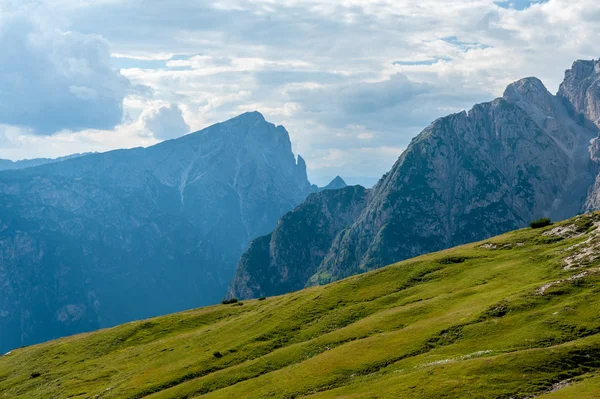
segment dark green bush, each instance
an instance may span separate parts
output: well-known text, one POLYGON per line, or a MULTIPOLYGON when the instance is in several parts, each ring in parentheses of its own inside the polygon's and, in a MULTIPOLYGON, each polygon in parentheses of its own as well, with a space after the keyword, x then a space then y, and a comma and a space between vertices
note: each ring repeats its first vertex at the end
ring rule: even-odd
POLYGON ((261 297, 257 300, 262 301, 266 300, 266 297, 262 296, 264 297, 261 297))
POLYGON ((222 358, 223 356, 219 351, 215 351, 213 354, 214 357, 217 358, 222 358))
POLYGON ((535 220, 530 223, 530 227, 536 229, 536 228, 540 228, 548 226, 551 224, 551 219, 549 218, 540 218, 542 219, 535 220))
POLYGON ((222 304, 234 304, 238 302, 238 299, 236 298, 229 298, 231 299, 226 299, 222 300, 222 304))
POLYGON ((41 375, 41 373, 39 372, 32 372, 30 375, 30 377, 31 379, 40 377, 41 375))

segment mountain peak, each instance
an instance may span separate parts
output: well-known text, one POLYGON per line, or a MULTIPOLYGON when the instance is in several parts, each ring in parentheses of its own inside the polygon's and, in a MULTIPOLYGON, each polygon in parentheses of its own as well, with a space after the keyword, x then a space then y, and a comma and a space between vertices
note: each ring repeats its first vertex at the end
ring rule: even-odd
POLYGON ((539 118, 544 119, 546 116, 551 115, 555 100, 554 96, 549 92, 540 79, 533 77, 528 77, 519 80, 509 85, 506 89, 503 96, 505 100, 518 105, 529 110, 532 115, 538 115, 539 118))
POLYGON ((232 118, 235 120, 249 121, 256 122, 266 122, 266 120, 262 114, 260 112, 256 111, 250 111, 252 112, 248 112, 238 115, 239 116, 232 118))
POLYGON ((568 99, 574 107, 576 111, 584 115, 590 120, 600 127, 600 60, 578 60, 573 63, 571 69, 566 70, 564 80, 561 84, 559 90, 558 95, 568 99))
POLYGON ((530 102, 537 103, 544 101, 552 96, 551 94, 544 85, 541 80, 535 77, 528 77, 519 80, 507 86, 503 96, 506 100, 516 102, 522 100, 526 100, 530 102))
POLYGON ((590 60, 578 60, 573 63, 571 68, 565 72, 565 79, 570 76, 576 79, 585 79, 591 76, 595 73, 599 73, 598 69, 600 68, 600 61, 590 60))
POLYGON ((326 186, 321 189, 324 190, 334 190, 341 189, 347 187, 347 185, 345 181, 338 175, 326 186))
POLYGON ((298 172, 302 178, 307 180, 308 179, 307 172, 307 166, 305 160, 301 157, 303 156, 298 155, 297 158, 297 165, 296 165, 298 172))
POLYGON ((297 158, 297 164, 302 167, 305 168, 306 168, 306 163, 302 156, 300 155, 298 155, 297 158))
MULTIPOLYGON (((331 189, 338 177, 319 193, 310 195, 305 203, 283 217, 273 233, 256 241, 241 258, 230 292, 239 297, 274 295, 316 284, 323 284, 405 259, 467 242, 475 242, 508 230, 524 227, 527 221, 546 216, 560 221, 587 209, 600 209, 600 178, 597 173, 598 165, 590 158, 589 141, 599 133, 562 98, 558 98, 549 92, 540 79, 529 77, 515 82, 507 87, 503 98, 475 105, 469 112, 461 112, 438 119, 418 135, 372 190, 362 190, 356 186, 337 190, 331 189)), ((592 76, 588 86, 573 86, 573 94, 581 95, 583 105, 590 115, 599 108, 600 91, 592 76)))
POLYGON ((147 147, 114 151, 32 168, 26 171, 0 173, 0 197, 10 210, 11 224, 4 223, 4 212, 1 218, 0 260, 0 288, 14 280, 32 282, 0 291, 0 352, 62 335, 68 335, 176 310, 188 309, 194 304, 208 304, 220 301, 240 256, 251 239, 271 232, 281 217, 304 201, 313 190, 306 176, 306 163, 300 158, 297 165, 286 129, 266 122, 259 112, 251 112, 225 122, 215 124, 195 133, 147 147), (114 305, 128 300, 122 294, 149 298, 143 301, 129 301, 126 309, 114 313, 114 305), (79 278, 82 264, 90 276, 98 276, 89 281, 79 278), (35 287, 52 287, 61 284, 60 295, 35 287), (57 240, 35 233, 51 228, 57 240), (24 308, 33 316, 25 321, 19 316, 24 308), (39 320, 48 320, 43 329, 36 327, 39 320), (98 241, 97 236, 124 238, 98 241), (21 233, 27 237, 23 243, 18 242, 21 233), (135 253, 136 262, 124 254, 135 253), (106 265, 113 262, 114 268, 106 271, 106 265), (6 259, 11 270, 5 273, 6 259), (137 230, 140 225, 153 228, 137 230), (163 276, 165 283, 155 276, 163 276), (39 211, 51 208, 49 213, 39 211), (142 263, 143 273, 138 272, 142 263))

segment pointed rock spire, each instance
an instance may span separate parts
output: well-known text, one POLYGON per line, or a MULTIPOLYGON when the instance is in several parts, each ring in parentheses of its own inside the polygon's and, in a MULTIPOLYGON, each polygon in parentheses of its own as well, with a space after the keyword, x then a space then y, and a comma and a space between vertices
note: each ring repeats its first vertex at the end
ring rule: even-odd
POLYGON ((340 176, 336 176, 328 185, 322 188, 322 190, 334 190, 341 189, 347 187, 346 183, 340 176))

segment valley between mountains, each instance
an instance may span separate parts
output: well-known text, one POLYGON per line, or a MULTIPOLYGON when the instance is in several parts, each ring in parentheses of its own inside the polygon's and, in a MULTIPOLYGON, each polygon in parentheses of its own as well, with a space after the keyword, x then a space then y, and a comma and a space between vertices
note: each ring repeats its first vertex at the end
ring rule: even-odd
POLYGON ((362 398, 597 398, 600 391, 600 214, 594 212, 540 229, 524 229, 479 242, 416 258, 337 282, 277 297, 213 306, 133 323, 15 350, 0 358, 0 397, 13 398, 362 398))

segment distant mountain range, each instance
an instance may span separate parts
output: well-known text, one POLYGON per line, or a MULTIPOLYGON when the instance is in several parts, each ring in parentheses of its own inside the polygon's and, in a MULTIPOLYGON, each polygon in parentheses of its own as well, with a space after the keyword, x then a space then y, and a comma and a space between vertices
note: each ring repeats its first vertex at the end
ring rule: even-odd
POLYGON ((81 154, 74 154, 63 157, 55 158, 39 158, 14 161, 4 159, 0 159, 0 171, 7 170, 13 170, 44 165, 46 164, 59 162, 91 154, 92 153, 85 153, 81 154))
POLYGON ((137 148, 56 160, 36 160, 8 164, 11 169, 45 163, 40 166, 0 172, 0 335, 0 351, 57 337, 114 325, 128 321, 219 302, 224 296, 240 256, 253 238, 266 234, 275 227, 278 219, 303 201, 309 193, 319 190, 308 182, 304 160, 293 155, 287 130, 266 122, 261 114, 252 112, 188 135, 147 148, 137 148))
POLYGON ((276 229, 269 235, 256 239, 241 258, 228 295, 243 298, 273 295, 315 284, 322 284, 419 255, 482 239, 525 226, 533 219, 546 216, 559 221, 586 210, 600 209, 600 142, 598 137, 600 124, 600 61, 576 61, 566 75, 557 95, 551 95, 538 78, 525 78, 508 86, 503 96, 491 102, 475 105, 471 110, 443 117, 435 121, 414 139, 389 172, 370 191, 351 186, 338 192, 312 194, 307 201, 281 219, 276 229))

